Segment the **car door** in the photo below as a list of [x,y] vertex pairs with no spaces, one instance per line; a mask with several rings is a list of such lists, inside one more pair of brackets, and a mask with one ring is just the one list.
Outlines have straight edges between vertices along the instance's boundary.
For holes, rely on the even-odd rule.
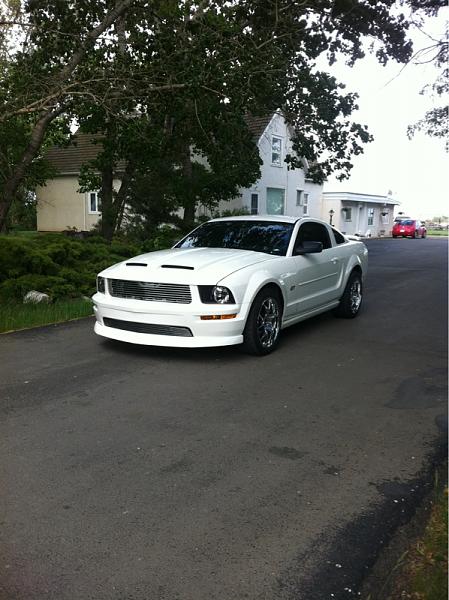
[[[339,297],[341,276],[344,262],[341,253],[337,252],[332,243],[328,228],[325,224],[312,221],[307,221],[300,225],[293,250],[295,262],[295,284],[290,287],[291,299],[289,310],[292,316],[297,316],[329,303]],[[295,254],[305,241],[321,242],[323,247],[322,252],[310,254],[299,255]]]

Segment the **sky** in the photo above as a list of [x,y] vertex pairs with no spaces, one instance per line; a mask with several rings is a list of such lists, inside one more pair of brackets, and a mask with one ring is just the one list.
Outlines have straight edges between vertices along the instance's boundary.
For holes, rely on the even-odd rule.
[[[372,143],[365,145],[365,153],[352,159],[354,165],[350,178],[340,182],[331,176],[325,185],[324,191],[343,191],[385,195],[391,190],[393,198],[402,204],[395,211],[401,211],[413,218],[428,219],[449,213],[449,156],[445,151],[444,142],[417,132],[411,141],[407,136],[407,126],[422,118],[427,110],[434,106],[432,98],[419,93],[426,84],[433,83],[437,72],[433,64],[421,65],[410,63],[405,67],[391,60],[385,67],[379,64],[374,56],[368,55],[351,68],[340,64],[327,69],[340,81],[347,85],[347,90],[359,93],[359,111],[353,113],[353,120],[366,125],[375,139]],[[449,9],[443,9],[437,17],[426,19],[423,30],[427,33],[441,38],[449,13]],[[433,41],[415,28],[411,36],[415,45],[415,50],[429,46]],[[436,105],[443,102],[441,97]]]

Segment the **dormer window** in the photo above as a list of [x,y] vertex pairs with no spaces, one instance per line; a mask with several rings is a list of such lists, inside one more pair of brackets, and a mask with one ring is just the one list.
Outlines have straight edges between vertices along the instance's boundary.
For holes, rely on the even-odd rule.
[[271,164],[274,166],[282,166],[282,138],[274,136],[272,138],[272,149]]

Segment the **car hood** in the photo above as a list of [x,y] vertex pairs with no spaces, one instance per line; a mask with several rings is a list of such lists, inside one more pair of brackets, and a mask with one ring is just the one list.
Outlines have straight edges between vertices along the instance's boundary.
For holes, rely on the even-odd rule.
[[213,248],[193,248],[189,249],[174,249],[152,252],[134,257],[121,263],[111,266],[100,273],[102,277],[139,281],[187,284],[195,285],[206,284],[214,285],[232,273],[244,268],[271,260],[278,260],[278,256],[244,250]]

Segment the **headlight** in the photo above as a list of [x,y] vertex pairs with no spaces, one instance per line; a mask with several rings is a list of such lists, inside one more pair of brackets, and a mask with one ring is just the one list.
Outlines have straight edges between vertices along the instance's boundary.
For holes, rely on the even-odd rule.
[[105,293],[106,285],[106,279],[103,277],[98,276],[97,279],[97,291],[100,293]]
[[235,304],[235,300],[231,291],[227,287],[221,286],[198,286],[200,297],[202,302],[208,304]]
[[225,287],[221,286],[215,286],[212,291],[212,296],[215,301],[216,302],[222,304],[230,303],[231,293],[229,289]]

